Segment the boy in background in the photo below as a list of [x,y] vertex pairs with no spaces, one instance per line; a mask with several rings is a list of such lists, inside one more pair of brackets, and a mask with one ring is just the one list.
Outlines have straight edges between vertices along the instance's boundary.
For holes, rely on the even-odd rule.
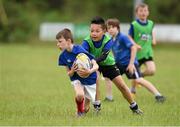
[[153,60],[153,50],[152,45],[156,45],[156,40],[154,30],[153,32],[154,25],[153,21],[147,19],[149,15],[149,11],[148,6],[147,4],[142,3],[138,5],[137,6],[135,10],[135,11],[137,18],[136,20],[132,22],[129,31],[129,36],[136,44],[139,49],[137,53],[137,57],[140,67],[143,63],[145,65],[145,69],[142,73],[143,76],[150,76],[155,74],[156,68],[155,64]]
[[[129,31],[129,36],[131,40],[135,43],[138,49],[137,55],[138,63],[139,61],[139,66],[143,65],[145,66],[143,69],[142,76],[151,76],[155,74],[156,68],[155,64],[153,60],[153,51],[152,46],[156,45],[156,41],[155,34],[153,28],[154,28],[154,24],[153,21],[147,19],[149,15],[149,12],[148,5],[143,3],[140,3],[135,9],[135,11],[137,19],[132,22]],[[137,84],[133,83],[132,87],[134,90],[135,91]]]
[[[156,89],[152,83],[144,79],[141,74],[136,57],[136,52],[137,48],[130,40],[127,36],[120,32],[120,24],[119,20],[114,18],[115,19],[108,19],[106,23],[108,32],[112,37],[113,41],[112,50],[115,57],[117,67],[119,68],[121,75],[122,75],[125,73],[128,79],[132,79],[133,82],[137,84],[139,84],[144,87],[148,90],[154,95],[157,102],[164,102],[165,100],[164,95],[163,97],[157,89]],[[132,90],[131,88],[131,92],[134,92],[133,88]]]

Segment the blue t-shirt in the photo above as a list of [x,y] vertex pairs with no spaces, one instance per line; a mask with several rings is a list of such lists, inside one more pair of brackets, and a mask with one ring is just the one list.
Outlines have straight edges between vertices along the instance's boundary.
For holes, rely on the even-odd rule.
[[[112,44],[112,39],[110,40],[104,45],[103,50],[103,51],[107,51],[111,50]],[[90,47],[87,41],[85,40],[83,40],[82,45],[83,48],[89,52],[90,51]],[[92,40],[93,43],[96,48],[100,48],[102,44],[104,37],[104,35],[101,40],[97,42],[95,42]]]
[[[75,62],[76,56],[80,53],[85,53],[90,59],[91,61],[93,58],[93,56],[89,54],[86,50],[79,45],[74,45],[72,50],[73,51],[69,52],[66,50],[62,51],[61,55],[60,53],[58,64],[61,66],[62,64],[62,66],[66,66],[70,69],[72,67],[74,60]],[[70,78],[71,81],[78,80],[83,84],[86,85],[91,85],[96,83],[97,76],[95,71],[86,78],[82,78],[75,72],[73,76],[71,77]]]
[[[112,50],[115,58],[116,62],[117,63],[121,65],[126,66],[128,65],[130,61],[131,51],[131,47],[133,44],[128,37],[128,36],[125,35],[121,33],[118,33],[115,39],[116,40],[113,40]],[[137,60],[136,58],[134,63],[137,64],[138,64]]]

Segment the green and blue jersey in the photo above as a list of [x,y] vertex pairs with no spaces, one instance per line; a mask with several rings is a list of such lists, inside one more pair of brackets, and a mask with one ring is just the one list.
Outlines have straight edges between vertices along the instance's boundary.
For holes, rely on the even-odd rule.
[[137,56],[138,60],[145,58],[153,57],[152,42],[153,38],[152,40],[152,32],[154,25],[154,23],[150,20],[148,20],[144,23],[143,24],[140,20],[136,19],[138,20],[133,21],[129,30],[129,35],[133,38],[136,43],[142,47],[142,49],[141,50],[137,52]]
[[[102,54],[102,52],[107,51],[111,51],[112,44],[112,40],[108,35],[104,35],[100,41],[96,42],[93,41],[90,37],[91,36],[86,37],[83,42],[82,45],[84,49],[85,49],[96,58],[100,57]],[[106,59],[99,63],[97,63],[101,66],[113,65],[115,64],[115,60],[112,53],[111,52],[107,55]]]

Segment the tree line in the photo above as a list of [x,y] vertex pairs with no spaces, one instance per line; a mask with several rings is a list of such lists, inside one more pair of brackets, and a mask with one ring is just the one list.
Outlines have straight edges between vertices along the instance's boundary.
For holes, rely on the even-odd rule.
[[[99,15],[105,18],[110,18],[114,17],[118,18],[122,22],[126,22],[130,23],[133,19],[133,0],[95,0],[97,1],[89,0],[32,0],[0,0],[0,42],[17,41],[25,41],[38,36],[39,28],[40,23],[45,22],[63,22],[84,23],[88,23],[91,18],[97,15]],[[155,23],[159,23],[176,24],[180,23],[180,2],[177,0],[165,0],[161,1],[157,0],[144,0],[144,2],[148,4],[150,10],[150,14],[149,18],[153,20]]]

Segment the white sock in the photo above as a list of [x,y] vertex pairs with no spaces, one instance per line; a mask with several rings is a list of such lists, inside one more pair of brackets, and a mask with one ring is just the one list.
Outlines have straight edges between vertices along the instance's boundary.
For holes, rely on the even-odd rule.
[[135,87],[131,87],[130,89],[131,93],[136,93],[136,88]]
[[100,100],[96,100],[94,103],[94,105],[100,105],[101,103],[101,101]]
[[130,104],[131,109],[132,108],[136,106],[137,104],[138,103],[134,102]]
[[109,95],[105,97],[108,98],[106,99],[113,100],[113,96],[111,95]]
[[154,95],[156,96],[162,96],[159,92]]

